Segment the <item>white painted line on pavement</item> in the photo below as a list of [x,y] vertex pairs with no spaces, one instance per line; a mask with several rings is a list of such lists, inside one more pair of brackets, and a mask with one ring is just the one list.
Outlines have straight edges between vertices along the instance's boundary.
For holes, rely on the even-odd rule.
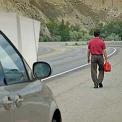
[[116,48],[112,48],[115,50],[110,54],[109,53],[108,57],[112,56],[117,50]]
[[[87,66],[91,64],[89,63],[82,65],[69,70],[65,71],[61,73],[59,73],[55,75],[51,76],[47,78],[41,80],[43,81],[56,77],[60,76],[65,74],[79,69]],[[115,50],[110,54],[109,53],[108,57],[112,56],[117,50],[116,48],[112,48]]]

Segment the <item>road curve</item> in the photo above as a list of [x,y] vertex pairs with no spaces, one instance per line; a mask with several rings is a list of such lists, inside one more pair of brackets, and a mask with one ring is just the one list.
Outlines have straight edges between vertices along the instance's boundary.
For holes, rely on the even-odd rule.
[[90,67],[86,67],[85,69],[75,71],[68,74],[56,78],[50,79],[47,80],[47,84],[52,90],[60,108],[62,113],[63,122],[121,122],[122,120],[122,79],[121,75],[122,67],[122,48],[118,48],[118,53],[110,58],[110,61],[112,65],[112,72],[110,73],[106,73],[105,76],[104,83],[103,81],[104,87],[101,89],[94,89],[93,86],[90,75]]
[[[65,72],[69,71],[73,69],[78,69],[76,68],[83,66],[81,65],[87,64],[87,47],[85,46],[81,46],[77,47],[74,47],[70,49],[68,49],[61,53],[53,56],[48,57],[48,56],[45,58],[41,57],[41,54],[39,60],[45,61],[49,63],[51,65],[52,69],[52,76],[59,74],[61,74]],[[108,54],[112,53],[114,50],[114,48],[108,48]]]

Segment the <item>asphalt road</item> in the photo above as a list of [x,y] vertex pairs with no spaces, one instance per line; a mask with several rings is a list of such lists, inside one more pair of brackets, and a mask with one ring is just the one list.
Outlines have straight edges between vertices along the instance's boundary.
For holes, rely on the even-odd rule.
[[39,44],[38,53],[38,55],[41,55],[50,53],[54,51],[54,49],[47,46],[48,45],[42,46]]
[[[52,75],[54,75],[67,71],[76,67],[78,67],[87,63],[87,50],[86,46],[82,46],[81,48],[81,46],[64,49],[66,50],[61,53],[59,53],[55,55],[49,56],[49,55],[45,57],[45,55],[43,58],[43,54],[44,55],[48,53],[51,54],[49,53],[53,53],[54,49],[49,47],[49,45],[47,49],[47,47],[43,47],[39,48],[39,52],[38,55],[40,55],[40,56],[39,60],[41,61],[45,61],[49,63],[51,65],[52,69]],[[108,48],[108,54],[110,54],[114,49],[112,48]]]
[[105,74],[104,83],[103,81],[104,86],[103,88],[95,89],[93,88],[93,84],[91,80],[90,73],[90,67],[86,67],[86,68],[75,71],[59,77],[54,78],[47,80],[47,84],[52,90],[60,108],[62,113],[63,122],[122,122],[122,76],[121,78],[122,72],[121,74],[122,68],[122,48],[118,48],[118,53],[111,57],[109,61],[111,62],[112,66],[112,72],[108,73]]

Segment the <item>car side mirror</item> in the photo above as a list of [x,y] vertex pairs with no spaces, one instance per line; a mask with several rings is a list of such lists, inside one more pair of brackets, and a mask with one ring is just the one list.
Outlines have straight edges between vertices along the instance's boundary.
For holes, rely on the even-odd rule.
[[35,62],[33,65],[33,73],[34,77],[38,79],[42,79],[46,78],[50,76],[52,71],[51,72],[51,68],[49,64],[45,62]]

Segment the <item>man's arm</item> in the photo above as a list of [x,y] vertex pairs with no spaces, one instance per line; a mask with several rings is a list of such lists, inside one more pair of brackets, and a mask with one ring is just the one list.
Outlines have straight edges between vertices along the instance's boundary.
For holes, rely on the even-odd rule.
[[105,48],[103,51],[103,53],[104,57],[106,62],[107,62],[107,52]]
[[90,63],[90,49],[88,49],[87,53],[88,59],[88,63]]

